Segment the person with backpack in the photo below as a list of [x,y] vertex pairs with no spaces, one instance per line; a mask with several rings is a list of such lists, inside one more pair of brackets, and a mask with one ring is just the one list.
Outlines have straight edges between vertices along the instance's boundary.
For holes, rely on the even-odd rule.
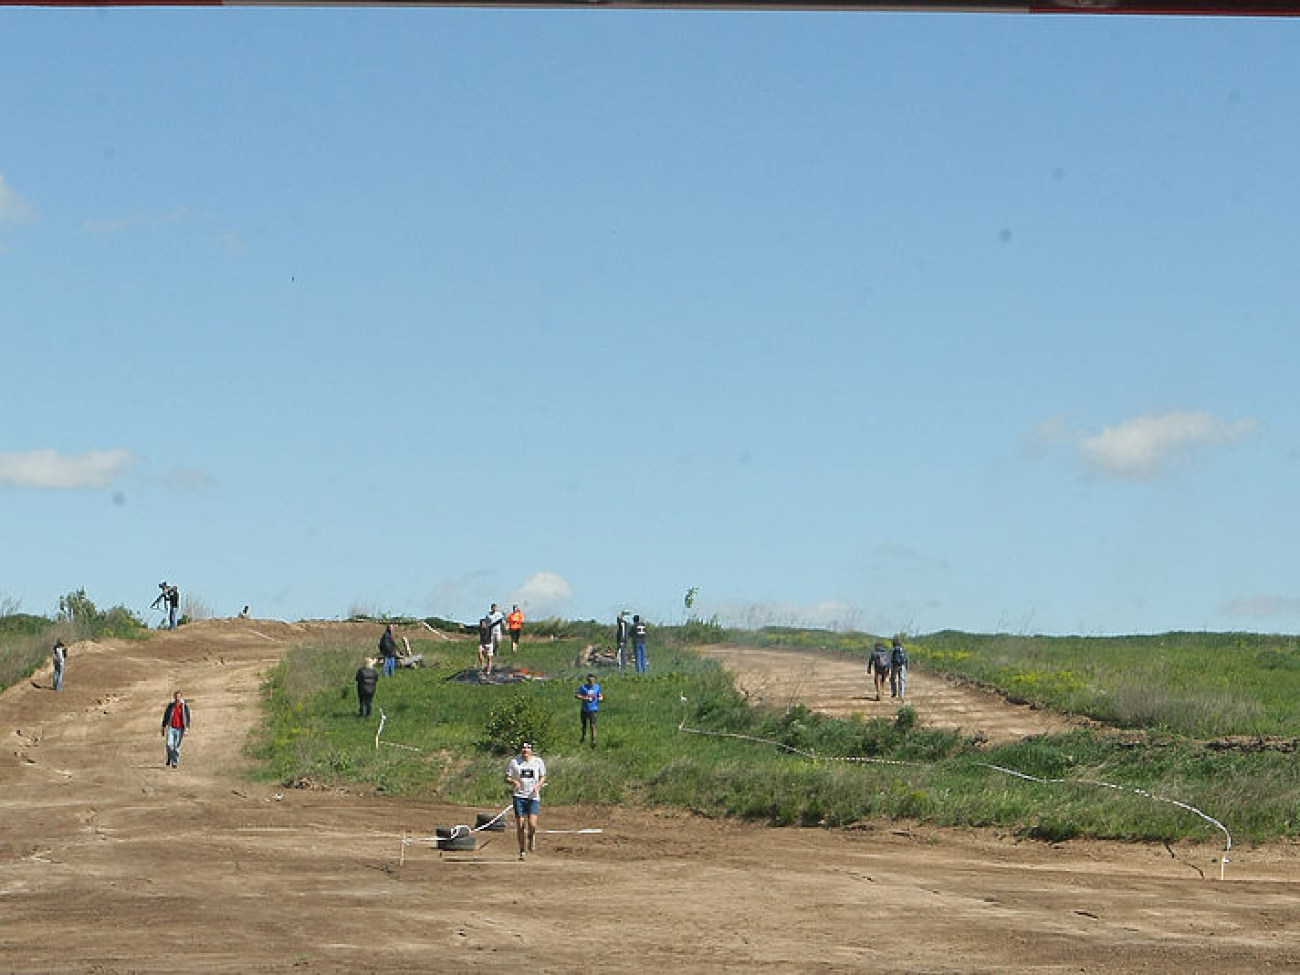
[[395,673],[397,653],[397,646],[392,633],[392,624],[387,624],[379,642],[378,647],[383,661],[382,666],[382,672],[385,677],[391,676]]
[[906,671],[908,662],[908,658],[900,638],[896,636],[892,639],[889,677],[891,692],[891,697],[897,697],[900,701],[905,698]]
[[639,615],[633,615],[631,633],[636,673],[643,675],[647,672],[646,647],[647,626]]
[[875,699],[879,702],[882,698],[882,692],[888,676],[890,667],[889,662],[889,652],[883,643],[876,642],[868,661],[868,673],[874,679]]

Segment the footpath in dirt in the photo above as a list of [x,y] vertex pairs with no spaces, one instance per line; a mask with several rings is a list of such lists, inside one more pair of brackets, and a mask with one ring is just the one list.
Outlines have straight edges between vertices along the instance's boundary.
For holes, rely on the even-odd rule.
[[[1219,837],[1175,847],[1019,841],[997,833],[877,823],[854,830],[776,829],[632,808],[543,806],[539,851],[520,863],[510,834],[490,834],[473,853],[441,853],[427,841],[435,826],[474,821],[477,810],[340,790],[297,789],[252,780],[242,747],[259,714],[264,674],[292,644],[323,628],[370,645],[378,632],[360,624],[205,621],[143,640],[74,644],[63,691],[51,691],[48,670],[0,695],[0,971],[17,973],[606,972],[1248,973],[1300,971],[1300,858],[1290,844],[1235,851],[1224,881],[1218,879]],[[836,707],[816,696],[839,680],[825,660],[792,655],[781,666],[723,648],[751,690]],[[176,687],[187,693],[195,720],[177,769],[166,768],[160,726],[163,707]],[[924,722],[939,723],[943,690],[915,677],[909,697]],[[1046,715],[1006,716],[1008,727],[964,715],[957,723],[992,739]],[[884,787],[881,770],[863,770],[863,788]],[[849,699],[842,706],[876,715],[877,703]]]

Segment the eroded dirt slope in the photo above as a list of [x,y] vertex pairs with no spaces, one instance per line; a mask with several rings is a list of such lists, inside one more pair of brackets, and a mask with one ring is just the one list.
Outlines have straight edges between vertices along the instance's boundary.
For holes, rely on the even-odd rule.
[[[1217,837],[1179,847],[1022,843],[988,832],[872,827],[854,831],[774,830],[672,814],[594,807],[544,807],[542,847],[526,864],[517,861],[509,835],[492,834],[474,854],[442,855],[420,840],[436,826],[472,821],[474,810],[372,796],[251,784],[239,749],[257,714],[261,673],[310,627],[263,621],[208,621],[143,641],[74,645],[65,690],[48,690],[48,673],[0,695],[0,969],[11,972],[640,972],[1246,972],[1300,971],[1300,860],[1290,845],[1238,852],[1219,882]],[[178,770],[165,769],[158,722],[173,687],[188,693],[196,721]],[[782,695],[835,683],[817,662],[810,681],[750,659],[745,676]],[[939,690],[929,705],[918,682],[911,693],[927,720],[939,720]]]

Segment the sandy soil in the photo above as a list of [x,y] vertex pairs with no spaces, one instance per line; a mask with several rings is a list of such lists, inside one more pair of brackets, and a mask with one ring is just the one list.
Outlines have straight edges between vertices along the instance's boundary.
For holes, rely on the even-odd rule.
[[[207,621],[137,642],[75,645],[64,691],[50,691],[48,671],[0,696],[0,971],[20,973],[257,972],[928,972],[1246,973],[1300,971],[1300,854],[1289,844],[1237,851],[1219,881],[1219,839],[1173,848],[1091,843],[1048,845],[985,832],[879,825],[852,831],[769,829],[674,814],[601,807],[544,807],[540,851],[521,864],[507,834],[490,834],[474,854],[439,853],[425,839],[436,826],[472,821],[474,810],[373,796],[251,784],[240,747],[257,713],[261,673],[311,625],[259,621]],[[721,647],[753,687],[871,713],[857,665],[790,654],[766,659]],[[958,724],[994,735],[1041,730],[1049,717],[987,700],[966,704]],[[185,689],[195,715],[179,769],[166,769],[158,722],[173,687]],[[952,721],[943,694],[914,674],[912,700],[927,722]],[[851,692],[847,701],[822,696],[840,679]]]

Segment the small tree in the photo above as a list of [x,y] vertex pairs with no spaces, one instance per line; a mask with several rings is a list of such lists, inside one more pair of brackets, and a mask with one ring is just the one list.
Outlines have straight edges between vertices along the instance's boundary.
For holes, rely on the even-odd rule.
[[494,706],[490,711],[486,727],[485,744],[493,753],[504,754],[515,752],[524,740],[532,743],[536,751],[543,751],[552,739],[554,731],[554,717],[550,710],[532,697],[517,693],[508,699]]

